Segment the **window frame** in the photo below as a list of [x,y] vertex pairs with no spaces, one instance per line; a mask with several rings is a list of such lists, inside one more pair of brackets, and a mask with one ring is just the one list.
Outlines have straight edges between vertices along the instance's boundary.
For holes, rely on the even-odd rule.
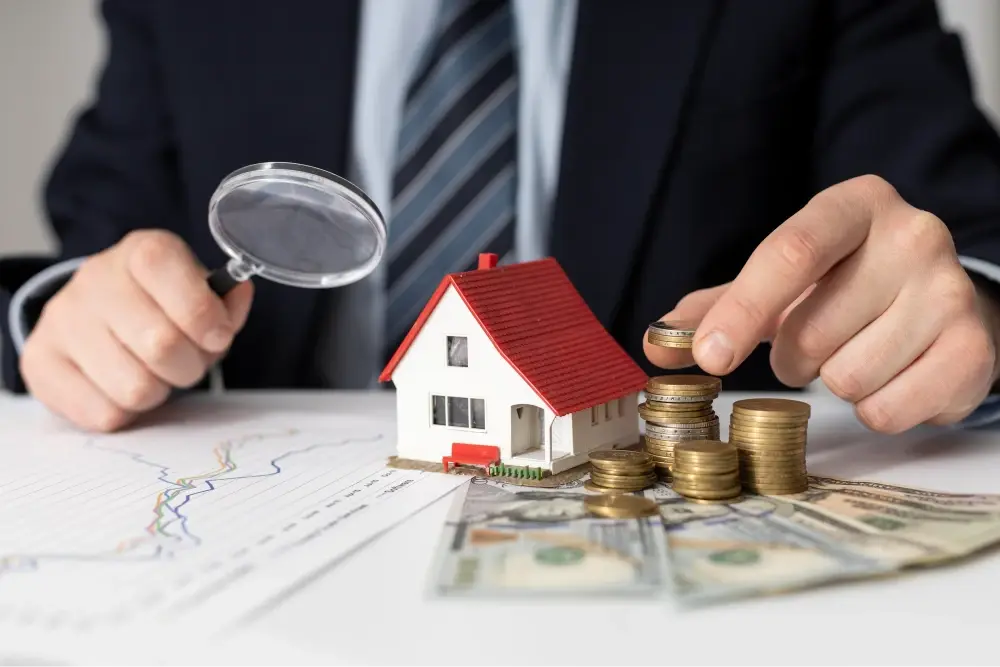
[[[484,433],[488,432],[486,414],[486,402],[485,397],[479,396],[455,396],[447,394],[437,394],[431,393],[429,401],[430,409],[430,427],[461,431],[468,431],[480,433]],[[449,423],[451,411],[449,400],[465,400],[468,411],[468,426],[456,426]],[[440,424],[434,422],[434,397],[442,397],[444,400],[445,412],[444,417],[446,423]],[[484,424],[481,428],[473,426],[472,400],[481,401],[483,406],[483,413],[482,415]]]
[[[445,334],[445,359],[446,367],[451,368],[469,368],[470,359],[469,348],[469,336]],[[465,354],[465,365],[452,364],[450,355],[451,343],[452,339],[464,340]]]

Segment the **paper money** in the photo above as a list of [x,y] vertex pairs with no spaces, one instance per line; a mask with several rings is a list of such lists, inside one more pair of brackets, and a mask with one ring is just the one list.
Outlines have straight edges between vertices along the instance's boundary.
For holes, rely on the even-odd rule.
[[580,482],[558,489],[525,488],[477,478],[458,492],[440,544],[433,583],[434,593],[441,595],[560,595],[659,595],[668,590],[666,539],[661,519],[657,516],[628,519],[594,517],[584,506],[585,493]]
[[658,502],[664,519],[675,596],[685,603],[703,603],[784,592],[832,582],[889,574],[913,566],[937,563],[967,555],[1000,540],[1000,496],[948,494],[863,481],[845,481],[811,476],[808,491],[792,496],[775,497],[746,495],[740,502],[718,505],[696,505],[686,501],[664,485],[644,492]]
[[779,497],[744,494],[738,501],[726,504],[700,504],[684,499],[663,482],[641,493],[659,504],[660,518],[620,521],[589,517],[583,505],[585,479],[556,489],[536,489],[476,478],[457,499],[441,543],[435,580],[436,593],[495,595],[506,593],[623,594],[670,592],[681,603],[694,605],[774,594],[855,579],[889,575],[910,567],[931,565],[966,556],[1000,541],[1000,495],[950,494],[866,481],[848,481],[812,476],[806,493]]

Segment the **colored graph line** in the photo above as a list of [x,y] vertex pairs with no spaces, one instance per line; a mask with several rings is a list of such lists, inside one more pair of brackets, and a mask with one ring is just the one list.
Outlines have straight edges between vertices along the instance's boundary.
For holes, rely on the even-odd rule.
[[[242,481],[276,476],[283,472],[285,463],[289,458],[324,448],[341,446],[359,442],[376,442],[382,439],[382,435],[360,438],[347,438],[317,443],[282,453],[268,461],[264,472],[233,475],[239,468],[233,454],[251,442],[299,434],[298,430],[293,429],[286,431],[246,437],[220,443],[211,449],[216,466],[211,470],[192,475],[175,478],[171,475],[171,467],[149,459],[143,454],[103,446],[90,439],[84,446],[119,456],[123,456],[136,463],[156,469],[157,479],[168,487],[158,492],[153,505],[151,522],[144,526],[142,536],[120,540],[109,553],[87,554],[10,554],[0,557],[0,574],[37,569],[40,560],[62,560],[92,562],[123,560],[134,561],[150,561],[171,557],[178,543],[188,540],[193,547],[202,543],[201,538],[189,531],[187,513],[182,511],[199,496],[218,490],[220,483]],[[155,540],[150,553],[141,555],[131,553],[134,549]]]

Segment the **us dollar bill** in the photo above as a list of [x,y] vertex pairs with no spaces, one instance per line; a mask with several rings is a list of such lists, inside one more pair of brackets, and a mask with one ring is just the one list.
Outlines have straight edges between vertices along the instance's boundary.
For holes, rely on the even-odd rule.
[[812,477],[805,493],[781,497],[746,495],[728,504],[700,504],[687,501],[662,482],[641,493],[659,504],[660,517],[626,520],[611,520],[589,516],[583,505],[583,480],[554,489],[529,488],[477,477],[456,498],[440,544],[433,584],[438,595],[565,594],[585,595],[600,594],[623,595],[669,593],[682,604],[696,605],[779,593],[850,580],[890,575],[912,567],[932,565],[963,557],[1000,542],[1000,495],[953,494],[868,481]]
[[865,577],[884,576],[912,567],[939,563],[967,555],[1000,541],[1000,496],[943,493],[863,481],[847,481],[812,476],[808,491],[788,497],[745,496],[737,502],[719,505],[694,505],[663,485],[643,492],[659,503],[667,537],[674,592],[681,602],[695,604],[772,594]]
[[439,544],[431,590],[438,596],[568,595],[660,596],[669,590],[671,582],[666,554],[666,537],[660,517],[612,519],[591,516],[585,508],[582,482],[553,489],[520,487],[483,478],[474,478],[468,485],[458,490]]

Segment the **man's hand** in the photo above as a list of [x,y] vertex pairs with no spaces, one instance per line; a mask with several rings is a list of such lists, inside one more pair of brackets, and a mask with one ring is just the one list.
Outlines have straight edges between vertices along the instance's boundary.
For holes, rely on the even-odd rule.
[[663,348],[644,343],[648,359],[663,368],[678,368],[696,363],[706,372],[722,376],[734,370],[761,341],[772,341],[771,364],[778,379],[789,386],[804,386],[818,377],[838,396],[854,404],[859,419],[876,432],[898,433],[921,423],[948,424],[966,417],[982,400],[998,377],[996,346],[1000,309],[989,299],[980,294],[958,260],[950,232],[939,218],[908,205],[888,183],[877,177],[865,175],[824,190],[762,242],[733,282],[687,295],[663,318],[699,321],[692,351]]
[[166,232],[146,230],[132,233],[116,245],[84,262],[65,286],[48,301],[21,354],[20,370],[29,391],[50,409],[88,430],[111,431],[128,424],[137,414],[152,409],[166,400],[172,387],[188,387],[197,383],[230,345],[233,337],[244,326],[252,299],[252,286],[248,281],[229,292],[223,301],[206,284],[207,273],[180,238]]

